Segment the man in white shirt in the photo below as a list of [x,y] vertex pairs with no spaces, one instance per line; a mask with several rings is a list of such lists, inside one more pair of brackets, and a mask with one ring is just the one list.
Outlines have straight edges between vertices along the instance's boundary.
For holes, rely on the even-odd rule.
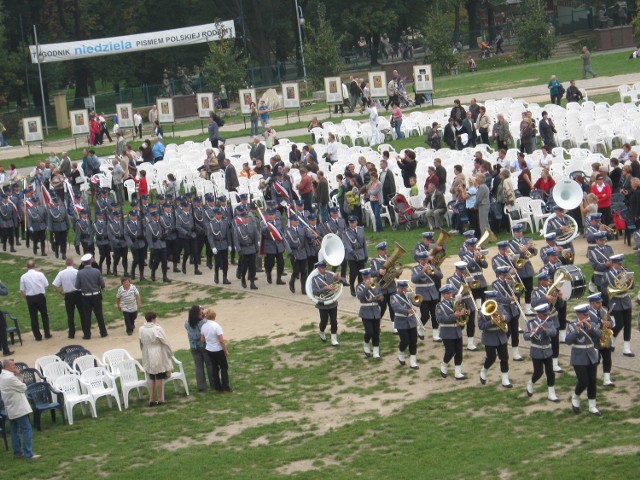
[[[14,454],[14,458],[24,458],[28,460],[32,460],[42,457],[32,451],[32,431],[29,414],[33,412],[26,396],[27,385],[17,377],[20,372],[13,359],[7,359],[3,361],[0,377],[0,393],[4,402],[7,416],[10,421],[11,437]],[[20,440],[20,434],[22,434],[22,443]]]
[[75,310],[77,309],[80,320],[82,317],[81,300],[82,302],[81,292],[75,288],[75,284],[78,271],[74,266],[74,259],[70,257],[65,260],[66,268],[60,271],[52,283],[52,285],[59,294],[64,297],[68,323],[68,338],[73,339],[75,335]]
[[46,340],[52,338],[50,331],[45,292],[49,284],[44,274],[36,270],[36,265],[34,260],[28,260],[26,264],[27,272],[20,277],[20,291],[27,303],[31,321],[31,327],[36,341],[42,341],[42,336],[39,328],[38,317],[38,312],[40,312],[41,317]]
[[139,111],[136,111],[134,115],[134,127],[135,131],[139,136],[140,140],[142,138],[143,120],[143,119]]
[[329,133],[325,159],[328,163],[335,164],[338,160],[338,149],[334,133]]

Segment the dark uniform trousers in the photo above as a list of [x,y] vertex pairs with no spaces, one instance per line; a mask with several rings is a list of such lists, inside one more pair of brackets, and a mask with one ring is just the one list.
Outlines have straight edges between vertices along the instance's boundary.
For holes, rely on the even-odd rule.
[[101,292],[94,292],[96,293],[82,294],[82,303],[83,309],[82,326],[84,337],[82,338],[89,339],[91,336],[91,321],[92,313],[95,313],[101,337],[107,336],[107,332],[104,321],[103,312],[102,296]]
[[67,248],[67,244],[68,230],[63,231],[52,231],[52,248],[56,256],[60,253],[61,255],[66,257]]
[[42,318],[42,322],[45,335],[47,338],[51,336],[49,324],[49,319],[48,315],[46,298],[44,294],[37,294],[39,295],[26,296],[27,303],[30,317],[32,331],[37,341],[42,340],[42,335],[39,328],[38,317],[38,311]]
[[431,325],[433,329],[439,328],[439,325],[435,315],[436,307],[439,301],[440,300],[434,299],[436,300],[426,300],[420,303],[420,319],[422,324],[425,325],[428,318],[432,319],[431,320]]
[[150,267],[153,275],[155,278],[155,273],[160,265],[162,272],[166,277],[167,271],[167,262],[168,257],[166,248],[161,248],[157,249],[150,249]]
[[64,294],[64,299],[66,312],[67,316],[68,326],[68,338],[74,338],[75,334],[75,310],[77,310],[82,325],[83,312],[82,307],[82,297],[80,291],[72,291]]
[[264,268],[268,275],[271,275],[274,265],[276,265],[277,275],[279,279],[284,273],[284,260],[283,253],[281,252],[276,254],[266,254],[264,262]]
[[107,272],[109,272],[111,268],[111,246],[108,244],[104,244],[102,245],[97,245],[98,250],[99,254],[99,263],[100,271],[102,272],[103,265],[106,261],[107,268]]
[[113,257],[114,275],[116,275],[118,265],[119,265],[121,261],[125,276],[128,272],[128,258],[127,254],[129,249],[125,246],[126,247],[113,247]]
[[485,349],[486,357],[484,364],[484,368],[488,370],[495,362],[498,357],[500,360],[500,371],[503,373],[507,373],[509,370],[508,357],[508,351],[507,342],[498,346],[489,346],[485,345]]

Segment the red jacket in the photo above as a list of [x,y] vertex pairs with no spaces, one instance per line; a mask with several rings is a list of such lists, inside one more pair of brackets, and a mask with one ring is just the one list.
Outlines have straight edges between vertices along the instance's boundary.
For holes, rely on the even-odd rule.
[[138,193],[140,196],[143,195],[148,195],[149,193],[148,184],[146,178],[147,177],[142,177],[139,179],[133,178],[134,182],[137,184],[138,188]]
[[598,200],[598,208],[604,208],[611,207],[611,194],[612,194],[610,185],[604,182],[602,191],[598,191],[597,184],[593,184],[591,188],[591,192],[597,196]]

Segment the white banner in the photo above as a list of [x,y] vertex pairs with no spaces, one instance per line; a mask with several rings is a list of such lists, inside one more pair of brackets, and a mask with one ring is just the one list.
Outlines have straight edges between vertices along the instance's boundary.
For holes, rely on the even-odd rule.
[[[56,62],[124,53],[196,44],[219,40],[224,36],[224,38],[235,38],[235,29],[233,21],[225,21],[220,24],[220,29],[216,23],[162,31],[116,37],[61,43],[39,45],[39,51],[41,59],[40,63]],[[30,45],[31,63],[38,63],[38,52],[35,45]]]

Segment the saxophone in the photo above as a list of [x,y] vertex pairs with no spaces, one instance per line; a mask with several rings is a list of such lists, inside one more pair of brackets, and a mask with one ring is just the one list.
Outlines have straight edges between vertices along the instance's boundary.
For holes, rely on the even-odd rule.
[[602,336],[600,340],[600,348],[607,348],[609,344],[611,337],[613,333],[612,329],[607,326],[608,320],[609,320],[609,316],[608,312],[605,312],[605,316],[603,320],[601,330],[602,332]]

